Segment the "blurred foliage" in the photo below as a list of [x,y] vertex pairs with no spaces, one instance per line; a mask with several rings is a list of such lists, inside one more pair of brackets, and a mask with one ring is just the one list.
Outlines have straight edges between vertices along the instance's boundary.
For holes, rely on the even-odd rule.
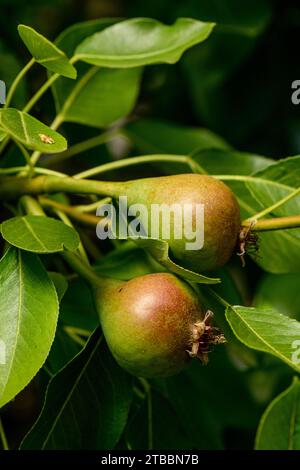
[[[155,0],[148,2],[133,0],[88,0],[84,2],[77,0],[0,0],[1,14],[0,20],[1,41],[17,52],[21,64],[27,59],[27,54],[15,33],[17,24],[21,22],[32,26],[51,39],[55,38],[61,31],[75,22],[104,17],[122,17],[149,16],[169,23],[179,16],[192,17],[206,21],[216,21],[218,25],[212,38],[201,47],[196,47],[187,53],[183,61],[174,69],[168,66],[158,66],[147,70],[142,93],[142,103],[137,111],[142,117],[171,119],[179,124],[207,127],[241,150],[251,151],[274,157],[298,153],[300,146],[300,123],[297,107],[291,103],[291,82],[299,77],[299,63],[290,53],[297,41],[297,34],[300,21],[300,8],[296,1],[260,0],[223,0],[218,2],[191,0]],[[8,69],[7,62],[15,60],[11,56],[0,62],[0,75],[5,77]],[[43,71],[33,77],[31,87],[38,88]]]
[[[291,82],[300,77],[300,65],[293,53],[299,36],[300,6],[297,1],[261,0],[176,0],[154,0],[147,2],[130,0],[0,0],[0,76],[9,86],[18,69],[30,58],[15,31],[19,23],[28,24],[52,40],[63,30],[77,22],[108,17],[152,17],[170,24],[180,15],[218,23],[215,32],[207,42],[185,53],[183,60],[174,66],[164,65],[150,67],[145,70],[139,102],[125,128],[125,137],[107,146],[97,147],[72,159],[72,173],[109,161],[116,157],[144,153],[190,153],[210,174],[236,172],[247,175],[258,170],[268,173],[267,167],[283,156],[300,153],[300,111],[291,101]],[[246,352],[239,342],[228,347],[221,347],[208,368],[201,368],[196,364],[182,374],[164,381],[154,381],[152,386],[154,449],[221,448],[251,448],[261,413],[269,401],[291,383],[292,371],[275,359],[254,351]],[[225,281],[218,292],[229,301],[262,307],[270,307],[300,320],[299,274],[265,274],[249,259],[246,273],[234,261],[222,276]],[[52,374],[60,370],[81,349],[65,335],[64,325],[91,331],[97,326],[97,318],[89,289],[83,281],[72,279],[62,301],[59,330],[45,368],[36,380],[43,388]],[[144,252],[128,244],[97,261],[97,272],[125,279],[154,270]],[[126,429],[119,443],[120,448],[143,448],[149,445],[147,422],[149,392],[136,380],[134,399]],[[16,445],[34,420],[37,411],[35,383],[5,410],[4,420],[10,440]],[[27,92],[38,89],[46,74],[41,67],[29,75],[29,91],[23,83],[18,89],[14,104],[21,106],[26,100]],[[95,128],[69,123],[63,126],[72,144],[97,135]],[[47,123],[52,121],[54,106],[49,92],[43,100],[45,106],[37,105],[34,112]],[[131,176],[165,172],[166,166],[160,165],[150,169],[138,168],[130,172]],[[214,309],[217,322],[223,327],[224,317],[214,299],[208,299],[209,306]],[[11,149],[0,164],[4,167],[12,155],[17,165],[18,153]],[[54,161],[56,170],[70,169],[70,161]],[[34,412],[27,416],[28,401],[34,404]],[[124,172],[114,175],[125,179]],[[296,254],[291,255],[297,261]]]

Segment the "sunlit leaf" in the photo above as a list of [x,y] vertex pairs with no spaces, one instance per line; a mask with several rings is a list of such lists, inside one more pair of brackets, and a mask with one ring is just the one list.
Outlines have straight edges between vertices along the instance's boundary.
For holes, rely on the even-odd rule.
[[226,317],[233,331],[239,340],[249,347],[253,349],[271,354],[275,356],[297,371],[300,372],[300,361],[297,356],[296,346],[300,344],[300,323],[293,319],[279,313],[275,310],[267,310],[250,307],[237,306],[227,307]]
[[77,74],[75,67],[70,62],[65,54],[46,38],[29,26],[23,25],[18,25],[18,31],[20,36],[24,43],[35,60],[49,70],[69,78],[75,79]]
[[55,335],[58,313],[58,301],[55,289],[43,266],[36,255],[10,248],[0,262],[0,334],[1,344],[4,348],[4,354],[5,360],[0,363],[0,406],[4,405],[16,396],[33,378],[45,362]]
[[42,254],[43,253],[51,253],[63,251],[65,249],[72,251],[76,250],[79,246],[80,240],[76,231],[62,222],[52,218],[43,216],[27,215],[25,216],[12,218],[7,220],[1,224],[1,233],[4,239],[14,246],[24,250]]
[[136,18],[124,21],[110,27],[87,38],[75,49],[75,57],[90,64],[107,67],[133,67],[165,62],[168,63],[174,63],[178,61],[185,50],[205,40],[210,35],[215,23],[205,23],[188,18],[180,18],[171,26],[163,24],[153,19],[141,18]]
[[67,147],[67,141],[63,136],[28,114],[13,108],[2,109],[0,116],[0,124],[3,130],[13,138],[22,143],[25,147],[45,153],[54,153],[63,152]]

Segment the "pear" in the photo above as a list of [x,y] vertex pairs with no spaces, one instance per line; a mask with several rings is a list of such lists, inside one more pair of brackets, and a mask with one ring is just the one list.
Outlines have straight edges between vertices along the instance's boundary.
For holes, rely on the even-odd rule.
[[223,336],[210,324],[211,316],[210,312],[205,315],[205,309],[201,304],[197,295],[190,285],[169,273],[156,273],[140,276],[126,282],[117,280],[103,280],[98,285],[94,285],[94,297],[103,332],[109,348],[112,354],[120,366],[132,374],[141,377],[164,377],[178,373],[187,365],[191,357],[198,357],[202,362],[207,363],[207,349],[209,344],[223,342]]
[[[176,218],[173,213],[170,220],[170,236],[165,237],[160,225],[158,232],[158,238],[168,241],[172,257],[184,267],[199,272],[213,270],[222,266],[228,262],[236,247],[241,224],[239,205],[233,193],[228,186],[215,178],[210,176],[195,174],[182,174],[176,175],[135,180],[117,184],[114,196],[128,196],[128,205],[141,204],[147,206],[148,216],[142,214],[139,216],[141,221],[148,229],[148,235],[152,230],[150,213],[154,204],[171,206],[175,204],[184,211],[184,205],[189,204],[192,208],[192,225],[193,231],[202,229],[196,223],[196,204],[203,204],[204,212],[204,224],[203,228],[204,242],[203,247],[195,249],[187,248],[187,243],[192,241],[186,238],[183,223],[184,219]],[[183,233],[182,238],[175,238],[174,233]]]

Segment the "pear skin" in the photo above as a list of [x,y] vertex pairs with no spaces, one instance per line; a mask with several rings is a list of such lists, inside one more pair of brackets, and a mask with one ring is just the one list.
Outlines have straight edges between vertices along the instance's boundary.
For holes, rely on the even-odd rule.
[[[187,239],[183,236],[180,240],[174,237],[174,229],[179,222],[171,213],[170,238],[164,238],[163,233],[159,232],[159,238],[168,240],[172,256],[184,267],[199,272],[214,270],[226,264],[233,253],[237,243],[241,223],[239,205],[231,189],[220,181],[210,176],[195,174],[182,174],[170,176],[141,179],[124,183],[119,195],[127,195],[129,205],[138,203],[146,206],[150,215],[152,204],[178,204],[183,208],[185,204],[190,204],[195,208],[197,204],[204,204],[204,243],[202,249],[186,249],[186,243],[192,241]],[[145,221],[141,216],[142,224],[148,225],[148,233],[151,233],[151,225],[150,216]],[[196,211],[193,209],[192,225],[194,231],[196,228]],[[183,234],[185,227],[181,227]]]
[[107,287],[103,286],[95,289],[95,300],[105,338],[112,353],[119,365],[132,374],[143,377],[160,377],[167,376],[177,373],[183,369],[189,361],[194,340],[199,340],[194,335],[195,325],[203,325],[204,310],[200,303],[197,295],[189,285],[172,274],[166,273],[156,273],[137,277],[129,281],[110,281]]

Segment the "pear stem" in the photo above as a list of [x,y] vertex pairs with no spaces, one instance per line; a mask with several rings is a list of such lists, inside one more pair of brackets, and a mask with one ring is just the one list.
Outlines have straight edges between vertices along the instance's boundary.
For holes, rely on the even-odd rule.
[[118,197],[126,187],[128,183],[106,181],[88,180],[81,180],[70,177],[44,176],[38,176],[38,177],[31,179],[20,177],[0,177],[0,198],[8,200],[17,198],[25,194],[38,195],[38,194],[62,192],[82,194],[92,194],[104,196]]
[[251,227],[251,231],[259,232],[266,231],[271,231],[285,229],[300,228],[300,215],[293,215],[295,216],[279,217],[264,219],[256,221],[253,219],[248,219],[242,222],[242,227]]
[[[95,227],[100,223],[101,219],[95,215],[81,212],[75,208],[71,206],[66,205],[51,199],[41,196],[39,199],[41,206],[46,209],[58,210],[66,214],[71,218],[76,221],[84,225]],[[99,202],[97,206],[101,206],[101,202]]]

